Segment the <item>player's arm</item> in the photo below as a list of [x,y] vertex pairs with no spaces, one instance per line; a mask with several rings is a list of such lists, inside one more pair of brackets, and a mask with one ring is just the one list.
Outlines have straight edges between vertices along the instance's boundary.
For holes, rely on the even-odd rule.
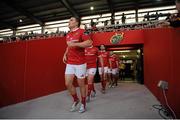
[[104,65],[104,62],[102,56],[98,56],[100,63],[100,64],[103,68]]
[[67,59],[68,47],[67,47],[63,57],[63,62],[66,63],[67,61]]
[[98,61],[99,61],[98,48],[96,48],[96,54],[95,54],[97,59],[96,60],[96,64],[97,62]]
[[82,33],[81,38],[82,42],[68,42],[68,46],[71,47],[79,47],[84,48],[92,46],[92,41],[90,35],[89,37],[89,32],[87,31],[82,31]]
[[68,44],[68,47],[79,47],[83,48],[90,47],[92,44],[92,40],[88,39],[90,40],[88,40],[81,42],[70,42],[66,43]]
[[110,70],[112,70],[112,62],[113,61],[109,60]]
[[120,61],[116,60],[116,65],[118,69],[119,63],[119,62]]
[[102,56],[98,56],[100,64],[102,69],[102,73],[104,73],[104,61]]

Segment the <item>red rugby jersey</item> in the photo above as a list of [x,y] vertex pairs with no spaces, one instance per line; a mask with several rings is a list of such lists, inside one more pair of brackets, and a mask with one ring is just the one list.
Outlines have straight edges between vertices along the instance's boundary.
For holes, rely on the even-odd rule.
[[[109,52],[105,51],[99,51],[98,54],[98,56],[103,58],[104,66],[104,67],[108,67],[109,65]],[[99,67],[102,67],[100,61],[99,63]]]
[[85,48],[85,53],[87,66],[88,70],[90,68],[96,68],[97,65],[96,65],[98,53],[98,48],[94,47],[87,47],[89,48]]
[[118,59],[117,56],[113,55],[109,57],[109,62],[110,60],[112,69],[117,68],[117,64],[116,63]]
[[[79,65],[82,64],[86,63],[85,58],[85,53],[84,49],[86,48],[76,47],[68,47],[67,58],[67,64]],[[84,29],[83,29],[78,28],[70,32],[66,35],[66,41],[69,42],[82,42],[90,39],[90,36],[86,33]]]

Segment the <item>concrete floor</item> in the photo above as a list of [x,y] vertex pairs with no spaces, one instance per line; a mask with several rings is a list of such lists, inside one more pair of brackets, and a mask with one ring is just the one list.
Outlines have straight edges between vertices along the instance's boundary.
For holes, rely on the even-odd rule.
[[25,118],[37,118],[35,119],[41,118],[45,118],[52,119],[56,118],[65,119],[72,119],[70,118],[76,119],[80,118],[87,119],[119,119],[121,118],[126,119],[130,119],[134,118],[139,119],[143,118],[146,119],[161,118],[158,113],[158,111],[152,108],[152,105],[156,104],[160,104],[147,88],[143,85],[142,85],[135,83],[119,83],[119,87],[113,88],[108,89],[106,94],[101,94],[100,91],[100,84],[96,84],[97,94],[97,96],[89,103],[87,103],[87,111],[84,113],[73,112],[69,112],[69,109],[72,102],[70,101],[72,100],[67,91],[65,91],[53,94],[43,97],[35,99],[25,102],[13,105],[8,106],[0,109],[0,118],[12,118],[16,119]]

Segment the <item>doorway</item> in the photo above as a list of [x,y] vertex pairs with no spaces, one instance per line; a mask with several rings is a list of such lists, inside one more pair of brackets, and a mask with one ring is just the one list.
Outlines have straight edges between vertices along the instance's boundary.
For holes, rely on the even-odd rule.
[[[107,51],[112,51],[118,56],[119,60],[119,78],[118,82],[130,82],[135,83],[144,84],[144,72],[143,67],[144,69],[143,58],[143,45],[134,45],[132,46],[105,46],[107,47]],[[97,72],[95,76],[95,82],[100,82],[100,77],[97,70]],[[123,68],[124,67],[123,71],[121,68]]]
[[143,45],[132,45],[130,46],[121,46],[123,47],[116,46],[114,47],[110,46],[108,47],[107,45],[107,50],[109,51],[113,51],[117,56],[118,54],[119,60],[119,82],[135,82],[140,84],[144,84],[144,75],[143,53]]

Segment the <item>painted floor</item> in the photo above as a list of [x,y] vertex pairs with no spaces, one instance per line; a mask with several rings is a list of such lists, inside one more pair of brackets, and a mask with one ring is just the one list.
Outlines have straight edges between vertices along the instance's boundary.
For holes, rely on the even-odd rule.
[[[88,104],[87,102],[87,111],[84,113],[73,112],[69,112],[70,107],[72,103],[72,99],[69,95],[67,91],[65,91],[53,94],[35,99],[29,101],[8,106],[0,109],[0,118],[11,118],[18,119],[23,118],[34,119],[32,118],[41,119],[45,118],[48,119],[80,119],[78,118],[85,119],[135,119],[133,118],[140,119],[152,119],[156,118],[157,119],[161,118],[158,113],[158,111],[153,108],[152,105],[160,103],[157,100],[145,86],[137,83],[130,83],[122,82],[124,83],[119,83],[117,87],[115,88],[108,88],[106,94],[102,94],[100,91],[100,84],[96,84],[96,88],[97,92],[96,97],[92,99]],[[79,91],[79,88],[76,89]]]

